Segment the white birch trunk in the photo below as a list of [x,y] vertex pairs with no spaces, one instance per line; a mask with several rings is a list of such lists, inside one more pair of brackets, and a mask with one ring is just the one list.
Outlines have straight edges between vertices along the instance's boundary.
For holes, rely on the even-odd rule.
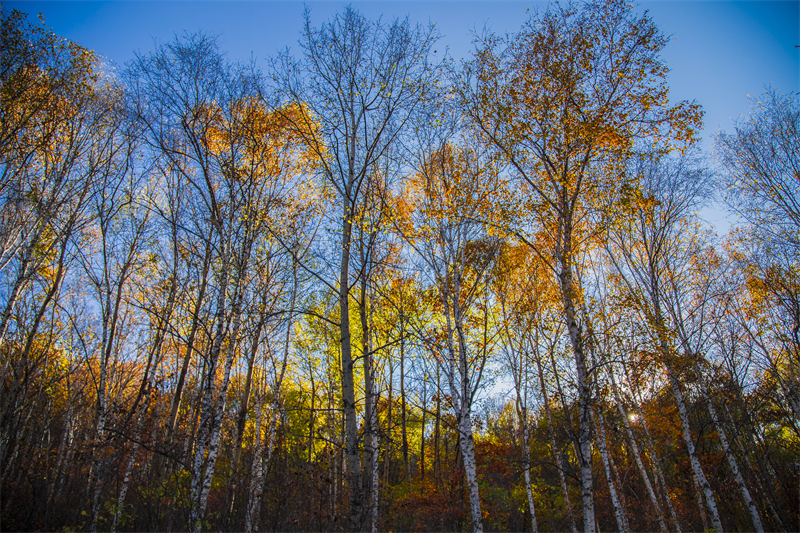
[[[674,528],[677,533],[681,533],[681,529],[667,486],[666,482],[660,462],[660,458],[656,451],[648,426],[647,421],[641,408],[641,400],[636,389],[632,387],[632,392],[634,396],[634,401],[632,405],[634,406],[645,436],[645,440],[651,457],[651,462],[656,473],[657,480],[670,514],[670,518]],[[624,362],[622,365],[626,380],[631,384],[631,380]]]
[[717,431],[719,440],[725,454],[726,459],[735,479],[749,513],[754,529],[758,533],[764,533],[763,526],[755,503],[752,498],[738,467],[738,464],[729,444],[726,434],[714,407],[704,378],[700,372],[700,376],[699,381],[709,414]]
[[469,411],[462,410],[462,414],[459,426],[459,438],[461,450],[469,492],[471,515],[473,526],[474,533],[483,533],[482,515],[476,469],[476,461],[474,445],[474,439],[472,431],[471,417]]
[[591,382],[587,366],[583,332],[576,315],[576,288],[574,284],[572,267],[567,254],[563,254],[560,259],[561,267],[559,278],[564,309],[564,316],[574,354],[578,383],[579,428],[578,439],[578,460],[580,464],[584,533],[596,533],[596,524],[593,494],[593,475],[591,445]]
[[372,479],[371,502],[371,529],[372,533],[377,533],[378,529],[379,493],[379,440],[377,428],[377,395],[373,395],[373,399],[372,416],[374,420],[372,425],[373,431],[371,437],[371,447],[373,456],[371,473]]
[[[224,265],[222,271],[214,321],[215,333],[214,339],[209,356],[208,371],[205,377],[203,401],[197,437],[197,443],[193,465],[191,489],[192,505],[190,512],[189,525],[190,532],[198,532],[201,528],[201,521],[205,512],[205,503],[203,493],[208,494],[206,487],[210,488],[212,471],[210,475],[207,468],[204,473],[202,466],[206,459],[207,450],[211,459],[212,444],[217,424],[221,422],[217,420],[217,403],[214,398],[214,383],[217,371],[217,364],[223,341],[225,325],[225,314],[228,278],[228,270]],[[223,265],[228,263],[223,252]],[[216,451],[213,452],[215,461]]]
[[[527,407],[527,394],[528,388],[527,379],[528,373],[523,371],[523,366],[527,366],[527,359],[523,355],[523,348],[524,339],[521,343],[519,353],[514,347],[507,321],[505,321],[505,330],[509,349],[511,350],[511,368],[514,379],[517,412],[521,433],[524,467],[524,477],[529,510],[531,517],[531,533],[538,533],[538,527],[533,499],[530,469],[530,460],[529,437]],[[506,316],[505,303],[501,301],[504,316]],[[523,375],[526,379],[523,385]]]
[[138,425],[137,430],[131,452],[127,462],[125,472],[116,507],[114,514],[111,530],[112,533],[116,533],[119,519],[122,513],[130,482],[133,468],[135,461],[136,454],[138,450],[138,442],[142,427],[143,417],[140,417],[140,421]]
[[607,447],[606,435],[603,418],[598,406],[598,412],[593,414],[599,438],[598,440],[600,452],[606,475],[610,496],[615,513],[618,530],[622,533],[629,533],[629,528],[628,523],[624,508],[621,504],[616,490]]
[[[65,418],[65,427],[60,440],[57,453],[57,460],[52,479],[56,484],[56,486],[48,486],[48,494],[46,506],[46,514],[49,510],[54,500],[58,494],[63,483],[62,472],[69,450],[72,446],[73,432],[73,411],[74,405],[72,401],[69,401]],[[44,528],[47,529],[47,523]]]
[[474,445],[474,439],[471,420],[471,392],[468,377],[466,347],[462,328],[461,317],[456,315],[456,327],[458,336],[459,366],[459,371],[461,378],[461,415],[459,419],[459,439],[469,492],[471,513],[474,533],[483,533],[482,513],[477,478],[477,466]]
[[[236,343],[241,322],[241,293],[236,296],[237,301],[234,311],[234,325],[226,352],[226,360],[224,368],[223,379],[217,399],[212,409],[210,429],[210,442],[208,447],[207,464],[199,497],[198,515],[196,520],[200,520],[204,516],[219,452],[222,427],[227,405],[227,390],[229,386],[231,371],[236,351]],[[238,286],[237,292],[242,289]]]
[[565,467],[562,460],[561,455],[558,451],[549,400],[543,375],[543,371],[538,354],[536,360],[544,403],[545,412],[547,420],[550,443],[552,452],[558,472],[560,484],[565,505],[565,510],[568,517],[572,533],[578,533],[577,526],[574,517],[573,509],[570,501],[568,487],[566,482]]
[[[775,524],[779,525],[782,531],[788,531],[786,524],[788,522],[782,508],[776,508],[778,500],[771,482],[769,471],[764,459],[763,454],[756,452],[756,459],[764,479],[755,471],[748,456],[748,451],[740,439],[736,441],[739,451],[745,462],[747,468],[756,475],[753,476],[756,487],[756,494],[763,494],[767,496],[763,499]],[[755,437],[749,417],[750,416],[746,416],[745,434],[746,444],[752,447],[753,450],[757,450]],[[746,409],[738,392],[737,390],[737,397],[739,405],[742,409]],[[725,407],[730,419],[733,418],[726,403]]]
[[257,417],[257,428],[250,487],[249,492],[249,498],[245,521],[245,532],[250,533],[258,532],[258,518],[260,514],[267,471],[274,448],[275,435],[278,418],[279,408],[277,404],[273,404],[271,417],[268,428],[268,434],[266,438],[267,446],[266,456],[263,452],[263,442],[260,433],[263,408],[259,401]]
[[290,306],[290,313],[283,344],[283,351],[280,371],[275,367],[275,377],[272,386],[273,405],[271,418],[268,430],[266,457],[262,457],[261,424],[263,409],[263,401],[259,401],[257,407],[256,439],[248,503],[245,521],[245,530],[249,533],[258,532],[258,518],[260,514],[267,471],[274,450],[276,431],[280,406],[280,397],[282,382],[287,364],[292,330],[297,291],[297,277],[296,264],[293,264],[293,285]]
[[[669,379],[672,386],[674,398],[677,404],[679,415],[681,422],[683,435],[692,468],[694,479],[699,489],[705,497],[706,504],[711,520],[712,527],[718,532],[723,531],[714,495],[702,469],[691,435],[690,425],[686,406],[681,393],[678,381],[670,365],[666,364]],[[700,506],[702,512],[702,501]]]
[[[451,392],[454,410],[458,420],[459,444],[462,456],[469,493],[471,515],[474,533],[483,533],[482,515],[477,477],[477,468],[474,447],[474,439],[472,431],[469,385],[467,381],[466,354],[466,347],[464,343],[458,310],[458,283],[453,292],[453,307],[454,315],[451,319],[449,295],[445,295],[442,299],[445,306],[445,313],[447,328],[448,366],[445,370]],[[453,344],[453,339],[454,333],[457,338],[457,348]],[[456,383],[456,372],[458,372],[458,387]],[[456,359],[458,359],[458,370],[456,370]]]
[[132,450],[128,459],[122,485],[120,491],[111,529],[112,533],[116,533],[119,518],[124,508],[125,501],[130,484],[132,473],[147,412],[149,408],[151,397],[150,384],[153,383],[156,368],[159,360],[159,356],[155,354],[153,363],[147,373],[145,380],[145,397],[137,418],[137,426],[134,434]]
[[[688,414],[681,390],[679,381],[675,373],[670,360],[672,353],[667,336],[665,322],[661,306],[658,286],[652,280],[651,294],[656,333],[662,357],[662,362],[667,371],[668,378],[670,382],[681,422],[683,437],[691,463],[694,481],[698,490],[698,502],[705,529],[707,529],[700,491],[705,498],[706,507],[710,515],[711,525],[718,533],[723,531],[714,495],[710,485],[704,473],[693,442]],[[652,275],[650,279],[655,279]]]
[[[107,386],[108,360],[106,356],[107,351],[105,345],[108,342],[110,347],[111,341],[104,338],[101,354],[102,361],[98,379],[97,422],[95,436],[96,443],[99,444],[105,435],[105,429],[107,413],[107,395],[106,390]],[[100,509],[100,500],[106,465],[99,455],[103,450],[95,448],[92,453],[93,458],[91,471],[94,475],[90,476],[93,486],[90,533],[96,533]],[[104,325],[104,333],[106,328]]]
[[531,518],[531,533],[538,533],[538,527],[534,505],[530,470],[530,465],[529,434],[527,425],[527,421],[523,419],[522,422],[523,452],[524,466],[525,464],[524,476],[526,488],[526,492]]
[[347,460],[347,468],[348,488],[350,497],[349,524],[351,530],[356,531],[361,529],[363,518],[362,478],[360,450],[358,434],[355,392],[354,363],[352,355],[352,344],[350,322],[350,263],[352,232],[352,207],[348,200],[354,178],[352,168],[348,180],[347,193],[343,208],[341,256],[339,283],[340,338],[342,377],[342,400],[345,419],[345,448]]
[[[612,368],[609,372],[616,404],[625,428],[627,438],[634,456],[636,464],[652,505],[657,517],[660,533],[667,533],[667,528],[663,512],[656,496],[648,473],[642,461],[641,454],[631,427],[627,412],[624,407],[620,396]],[[658,460],[654,456],[654,461]]]
[[253,448],[253,457],[250,475],[250,483],[248,493],[249,497],[245,517],[245,532],[252,533],[257,530],[257,526],[253,526],[256,519],[256,500],[260,501],[263,494],[262,468],[263,464],[261,459],[263,451],[263,440],[261,436],[263,405],[263,399],[259,398],[256,404],[255,423],[254,432],[255,436]]

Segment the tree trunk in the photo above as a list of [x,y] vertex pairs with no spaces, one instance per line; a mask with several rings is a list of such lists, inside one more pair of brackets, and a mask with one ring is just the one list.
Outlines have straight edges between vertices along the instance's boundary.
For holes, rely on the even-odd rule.
[[211,459],[211,454],[216,455],[216,451],[212,449],[217,424],[222,422],[217,420],[217,402],[214,397],[214,385],[216,378],[218,361],[224,337],[228,278],[227,261],[223,260],[222,264],[220,285],[218,291],[214,324],[215,329],[214,340],[208,358],[208,369],[204,381],[202,405],[197,437],[197,443],[192,471],[191,495],[192,499],[189,528],[193,532],[200,531],[202,526],[201,521],[205,513],[205,504],[211,482],[211,476],[208,471],[203,469],[207,450]]
[[599,437],[598,441],[601,457],[606,475],[610,496],[614,510],[618,529],[622,533],[629,533],[629,527],[624,507],[622,506],[616,490],[613,473],[612,471],[606,439],[605,424],[601,409],[598,405],[597,413],[594,413],[595,423]]
[[[657,518],[659,525],[659,530],[663,533],[667,533],[667,528],[662,510],[654,491],[649,475],[642,461],[641,454],[631,427],[627,412],[624,407],[621,399],[614,375],[613,368],[608,371],[611,380],[612,388],[616,405],[624,425],[629,444],[633,453],[635,461],[652,506]],[[654,456],[654,461],[658,460]]]
[[[444,305],[444,312],[447,331],[446,339],[448,358],[448,365],[445,370],[450,389],[454,411],[457,420],[458,440],[460,456],[464,469],[469,495],[472,524],[475,533],[483,533],[482,515],[477,477],[477,468],[471,419],[471,409],[472,393],[468,372],[467,349],[463,327],[463,318],[461,314],[459,277],[456,272],[452,289],[440,290],[441,300]],[[457,347],[452,343],[455,335]]]
[[[527,405],[527,372],[523,371],[523,364],[524,356],[521,343],[519,353],[514,347],[510,331],[506,323],[505,329],[508,345],[511,352],[512,368],[514,379],[516,412],[521,434],[521,446],[523,454],[524,478],[529,511],[531,519],[531,533],[538,533],[538,527],[534,505],[530,470],[531,468]],[[503,303],[503,313],[505,316],[505,307]],[[523,375],[526,380],[523,382]]]
[[310,393],[309,425],[307,446],[308,452],[307,463],[311,464],[313,460],[314,444],[314,434],[316,417],[315,415],[316,407],[315,403],[316,399],[316,383],[313,377],[313,371],[310,371],[309,375],[311,388]]
[[699,382],[709,414],[716,429],[721,446],[724,452],[727,461],[749,513],[754,529],[758,533],[764,533],[763,526],[755,503],[752,498],[739,469],[738,464],[732,450],[723,427],[718,417],[708,390],[705,379],[700,371],[699,374]]
[[260,435],[261,422],[263,409],[259,401],[256,427],[257,429],[253,460],[253,465],[251,471],[251,481],[249,491],[249,498],[245,520],[245,532],[250,533],[258,532],[258,524],[268,468],[275,445],[276,429],[280,408],[278,402],[273,402],[266,440],[267,445],[266,454],[263,453],[263,442]]
[[593,479],[591,445],[591,385],[589,373],[586,364],[586,357],[582,330],[577,320],[576,311],[576,299],[572,268],[570,264],[568,254],[560,258],[561,270],[559,277],[564,307],[564,316],[574,354],[578,380],[579,431],[578,437],[579,459],[581,474],[581,482],[583,509],[584,533],[595,533],[595,517],[593,495]]
[[[710,514],[712,527],[717,531],[724,531],[722,527],[714,496],[710,486],[704,474],[691,436],[691,432],[687,409],[680,389],[679,382],[670,364],[667,363],[666,366],[675,401],[677,405],[682,427],[683,435],[692,468],[695,484],[705,497],[706,506]],[[700,502],[702,511],[702,500]]]
[[150,391],[146,391],[147,396],[138,417],[136,429],[134,433],[132,449],[128,459],[113,519],[111,530],[112,533],[116,533],[119,519],[124,510],[125,502],[130,483],[137,452],[139,447],[139,443],[149,405],[149,401]]
[[632,404],[634,406],[645,436],[645,440],[650,454],[652,466],[656,473],[656,478],[664,499],[669,511],[671,520],[676,532],[681,533],[680,524],[677,517],[661,466],[661,460],[656,451],[654,443],[650,433],[647,421],[641,408],[641,397],[635,386],[634,386],[624,361],[622,365],[626,380],[631,384],[631,389],[634,396],[634,400]]
[[245,530],[249,533],[258,531],[258,518],[260,514],[267,471],[275,446],[276,430],[278,422],[278,414],[281,409],[281,399],[282,383],[287,365],[291,338],[298,286],[296,260],[293,260],[292,269],[293,281],[288,320],[286,328],[286,334],[283,340],[283,350],[280,370],[275,368],[276,373],[272,387],[273,405],[267,440],[267,451],[266,456],[262,458],[261,423],[263,408],[263,400],[257,403],[256,443],[255,441],[250,487],[248,492],[249,496],[245,520]]
[[247,361],[247,370],[240,408],[239,408],[233,445],[233,456],[231,461],[230,476],[228,485],[227,506],[229,524],[236,499],[237,481],[243,476],[239,471],[247,411],[248,411],[256,357],[258,351],[261,335],[266,319],[264,308],[268,291],[264,291],[262,298],[262,314],[252,338],[250,356]]
[[[709,483],[705,476],[695,448],[691,433],[691,429],[687,410],[680,387],[680,383],[675,373],[672,363],[673,357],[668,338],[664,317],[661,306],[660,293],[656,276],[651,274],[650,295],[652,299],[652,316],[656,336],[661,354],[662,363],[666,368],[668,377],[678,409],[684,440],[690,460],[695,484],[705,497],[706,506],[710,515],[712,527],[717,531],[723,531],[715,499]],[[702,497],[698,501],[701,513],[703,512]]]
[[[789,520],[781,505],[773,484],[773,477],[764,456],[768,453],[768,448],[764,446],[759,446],[760,442],[757,434],[754,430],[752,419],[742,396],[741,388],[737,383],[735,387],[735,395],[737,403],[744,419],[744,433],[746,440],[746,444],[754,452],[761,476],[755,476],[757,483],[767,490],[757,488],[756,493],[766,493],[766,500],[776,524],[780,526],[783,531],[790,531],[788,526]],[[740,447],[740,451],[745,460],[749,462],[748,451],[741,441],[737,441]]]
[[[226,348],[226,357],[223,369],[223,377],[219,393],[212,409],[212,419],[206,469],[204,482],[200,496],[200,519],[204,515],[219,452],[222,427],[227,407],[227,393],[230,382],[230,377],[233,364],[236,357],[239,335],[242,319],[242,306],[247,267],[247,252],[241,262],[233,297],[233,306],[230,317],[226,321],[225,327],[219,331],[221,336],[226,336],[225,332],[230,331]],[[221,342],[218,346],[214,346],[217,353],[215,357],[219,357]],[[230,325],[231,321],[233,325],[231,329]]]
[[[371,337],[371,308],[368,304],[367,277],[367,265],[362,265],[364,270],[361,275],[359,307],[359,314],[362,331],[362,358],[364,373],[365,399],[365,439],[366,443],[364,457],[366,465],[365,469],[364,492],[367,502],[367,512],[370,522],[370,530],[377,533],[378,495],[378,454],[377,397],[375,389],[373,359]],[[362,261],[366,262],[370,259],[362,257]]]
[[407,435],[407,410],[405,386],[405,341],[404,320],[401,313],[400,324],[400,333],[401,337],[400,348],[400,383],[401,405],[401,444],[404,463],[404,467],[405,481],[410,481],[411,477],[408,440]]
[[420,446],[420,477],[423,482],[425,479],[425,431],[427,407],[427,381],[423,382],[422,406],[421,423]]
[[462,407],[461,415],[459,425],[459,437],[460,449],[464,466],[469,493],[471,514],[474,533],[483,533],[482,515],[477,477],[476,466],[477,468],[474,446],[474,442],[470,412]]
[[187,340],[185,352],[176,387],[171,404],[169,416],[167,423],[167,440],[173,435],[176,427],[177,417],[183,395],[185,381],[194,348],[195,339],[200,323],[200,310],[204,302],[206,289],[208,280],[208,274],[211,262],[211,244],[208,240],[202,269],[200,285],[198,294],[192,314],[192,320],[189,335]]
[[436,412],[434,424],[434,478],[435,486],[438,488],[441,476],[440,450],[441,432],[441,396],[442,392],[440,380],[440,369],[437,363],[436,368],[437,385],[436,394]]
[[[377,430],[374,430],[371,435],[371,449],[373,458],[371,464],[371,499],[370,503],[371,507],[371,529],[372,533],[377,533],[378,529],[379,497],[379,438]],[[377,427],[377,395],[373,400],[373,415],[375,424],[373,427]]]
[[[45,507],[44,530],[50,530],[49,523],[50,510],[54,507],[54,502],[57,502],[64,483],[64,465],[68,464],[71,450],[73,445],[74,431],[74,423],[73,419],[74,401],[68,401],[67,410],[65,417],[64,426],[58,448],[56,465],[53,471],[54,475],[51,478],[51,482],[48,486],[47,497]],[[71,400],[70,395],[70,390],[69,377],[67,377],[67,389],[68,400]]]
[[392,446],[394,426],[393,413],[393,387],[394,365],[393,357],[388,357],[389,373],[389,378],[387,382],[388,394],[386,421],[386,431],[387,437],[384,452],[384,485],[389,486],[390,480],[391,458],[393,450]]
[[360,531],[364,517],[363,512],[361,459],[360,457],[355,397],[354,362],[352,356],[352,343],[350,325],[349,278],[352,225],[352,210],[347,202],[344,209],[342,227],[342,250],[339,283],[339,299],[342,370],[342,397],[345,420],[345,451],[347,462],[347,475],[350,500],[349,525],[351,531]]
[[534,505],[530,470],[531,464],[529,442],[529,435],[527,419],[527,409],[523,406],[520,410],[520,419],[522,431],[522,441],[521,443],[523,451],[524,473],[525,484],[529,510],[531,518],[531,533],[538,533],[538,527]]
[[570,499],[566,481],[565,470],[561,455],[558,450],[548,395],[543,375],[543,371],[539,355],[536,349],[536,359],[545,412],[547,421],[551,447],[558,473],[567,515],[572,533],[578,532]]
[[[253,457],[250,472],[250,481],[248,493],[249,498],[247,504],[245,516],[245,532],[252,533],[258,530],[258,516],[260,513],[260,504],[263,494],[263,472],[264,468],[263,453],[262,424],[264,397],[257,393],[255,407],[255,419],[253,431],[255,436],[253,446]],[[270,428],[274,426],[272,419],[270,422]],[[268,439],[272,435],[268,435]]]

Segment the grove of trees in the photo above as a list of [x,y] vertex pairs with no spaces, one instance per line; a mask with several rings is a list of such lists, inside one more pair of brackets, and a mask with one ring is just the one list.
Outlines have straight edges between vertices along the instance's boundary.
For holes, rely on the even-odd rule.
[[[621,0],[591,0],[551,5],[534,13],[515,35],[478,37],[472,58],[460,63],[435,58],[436,26],[367,19],[351,6],[317,27],[307,10],[298,54],[278,53],[266,70],[230,60],[208,33],[183,33],[110,74],[94,52],[60,37],[19,11],[1,11],[0,84],[0,527],[4,531],[573,531],[798,531],[800,519],[800,96],[768,88],[731,132],[718,134],[713,156],[698,147],[703,111],[696,102],[671,103],[662,52],[667,40],[650,17]],[[723,239],[697,213],[713,202],[724,202],[740,221]]]

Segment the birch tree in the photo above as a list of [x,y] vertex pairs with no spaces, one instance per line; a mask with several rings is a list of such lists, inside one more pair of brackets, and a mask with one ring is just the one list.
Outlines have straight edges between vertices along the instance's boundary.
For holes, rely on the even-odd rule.
[[489,281],[501,242],[498,236],[487,233],[481,221],[493,207],[500,206],[505,195],[495,160],[480,153],[477,149],[446,143],[433,151],[422,154],[419,171],[411,182],[413,202],[416,208],[413,218],[402,222],[399,228],[419,257],[434,284],[441,315],[440,332],[433,333],[440,343],[437,362],[448,383],[458,430],[458,437],[468,486],[473,530],[477,532],[484,531],[477,475],[472,418],[473,405],[497,333],[489,318]]
[[[533,499],[531,475],[532,460],[530,452],[530,435],[529,392],[532,388],[529,382],[532,376],[531,361],[534,357],[529,349],[532,339],[536,337],[536,329],[541,327],[546,310],[552,299],[552,287],[548,285],[546,276],[530,267],[534,265],[541,267],[541,263],[530,259],[531,250],[523,244],[514,245],[506,244],[497,263],[493,277],[493,288],[502,319],[502,333],[506,363],[512,376],[515,395],[515,404],[521,432],[525,486],[531,520],[531,532],[537,533],[538,527]],[[547,398],[547,392],[542,390],[542,397]]]
[[749,279],[751,301],[769,321],[767,340],[774,350],[765,354],[773,362],[773,372],[796,419],[800,417],[800,286],[798,282],[800,241],[800,120],[800,100],[797,93],[781,94],[771,88],[752,100],[752,110],[747,121],[738,121],[732,133],[723,133],[717,139],[717,147],[724,170],[718,178],[726,204],[747,222],[737,235],[733,256]]
[[154,53],[138,56],[130,66],[129,75],[138,88],[136,95],[138,116],[150,145],[179,177],[184,188],[194,199],[189,208],[195,211],[182,232],[188,242],[203,240],[209,258],[201,261],[204,270],[211,266],[213,319],[207,333],[201,415],[193,462],[191,529],[200,529],[219,452],[222,424],[227,408],[227,394],[233,366],[238,354],[244,318],[244,303],[251,288],[252,266],[258,239],[277,223],[285,206],[283,197],[289,185],[288,177],[304,168],[304,155],[294,150],[295,141],[286,122],[293,112],[290,108],[271,115],[258,87],[259,77],[251,68],[226,62],[212,37],[196,34],[158,47]]
[[587,235],[586,216],[597,196],[616,185],[623,156],[633,149],[636,140],[646,137],[663,137],[680,141],[691,138],[701,116],[697,107],[685,102],[670,108],[665,77],[667,69],[659,55],[667,41],[649,17],[636,14],[629,5],[617,0],[594,3],[557,5],[533,16],[517,34],[504,41],[490,36],[479,47],[475,60],[468,65],[463,88],[469,116],[512,166],[536,211],[537,222],[552,238],[542,253],[558,281],[563,305],[563,316],[568,330],[578,376],[579,440],[584,529],[588,533],[595,532],[591,446],[591,370],[587,362],[585,325],[581,321],[582,291],[575,272],[580,250]]
[[[659,361],[666,369],[669,382],[678,410],[684,440],[691,464],[694,481],[704,497],[697,496],[699,504],[704,499],[714,529],[721,530],[722,526],[716,500],[697,453],[690,426],[684,381],[679,373],[681,368],[691,368],[696,362],[685,331],[689,326],[683,317],[690,315],[682,307],[688,304],[686,291],[687,280],[693,275],[692,268],[704,253],[703,241],[696,222],[692,218],[692,210],[707,194],[707,174],[688,157],[675,160],[671,166],[647,160],[636,168],[636,175],[641,177],[642,185],[627,190],[630,194],[621,201],[633,215],[630,222],[624,222],[610,233],[614,247],[609,249],[608,257],[627,284],[627,289],[637,309],[648,323],[650,333],[660,356]],[[702,321],[703,310],[697,308],[697,314]],[[700,304],[704,305],[707,300],[700,298]]]
[[338,220],[338,248],[340,255],[338,270],[330,287],[336,292],[339,304],[342,368],[342,405],[345,416],[345,427],[348,487],[350,496],[349,527],[354,531],[360,530],[366,519],[365,503],[367,497],[362,488],[362,480],[355,385],[355,362],[349,318],[351,291],[356,282],[351,272],[354,219],[367,193],[367,180],[403,130],[409,115],[422,100],[433,71],[428,55],[435,38],[432,27],[413,26],[406,20],[387,23],[368,21],[352,7],[348,7],[319,28],[312,27],[310,11],[306,11],[301,41],[302,57],[296,60],[286,52],[279,59],[276,73],[277,83],[285,99],[296,104],[302,113],[291,122],[317,158],[319,176],[333,194],[341,211]]
[[102,186],[107,176],[118,178],[126,173],[132,144],[125,134],[122,90],[118,85],[101,78],[95,55],[77,44],[59,39],[45,27],[26,25],[22,13],[2,13],[2,119],[0,137],[0,279],[0,346],[7,352],[2,359],[0,458],[4,467],[3,476],[8,475],[22,443],[19,433],[20,401],[30,378],[41,370],[57,337],[55,327],[63,288],[86,245],[96,242],[86,236],[88,222],[92,220],[91,198]]

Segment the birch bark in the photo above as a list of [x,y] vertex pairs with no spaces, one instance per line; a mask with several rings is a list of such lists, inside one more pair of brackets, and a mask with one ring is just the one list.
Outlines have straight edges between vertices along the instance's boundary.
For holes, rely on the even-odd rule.
[[[501,305],[505,319],[504,324],[507,347],[510,352],[510,367],[514,383],[516,412],[521,435],[521,445],[523,453],[523,462],[525,486],[529,512],[531,516],[531,533],[538,533],[538,527],[534,505],[530,471],[531,466],[527,405],[527,393],[528,389],[527,378],[527,360],[522,349],[516,350],[508,325],[509,321],[506,314],[505,301],[503,300]],[[524,338],[519,345],[523,346]]]
[[[679,382],[671,365],[666,364],[669,379],[672,389],[674,398],[676,402],[681,423],[684,440],[690,460],[695,483],[704,496],[707,509],[710,515],[712,527],[719,532],[724,531],[720,519],[715,498],[705,475],[698,457],[691,433],[687,409],[684,401]],[[702,511],[702,499],[699,503]]]
[[719,533],[723,530],[713,491],[703,471],[693,440],[686,406],[681,389],[680,384],[673,367],[672,360],[673,356],[669,341],[666,336],[665,320],[661,309],[660,294],[657,279],[652,273],[651,265],[651,289],[650,296],[652,300],[652,308],[655,331],[658,340],[661,353],[661,361],[666,369],[681,422],[682,432],[687,451],[689,456],[695,483],[704,496],[706,507],[709,513],[712,527]]
[[594,420],[597,431],[599,437],[598,441],[600,452],[606,475],[610,496],[614,510],[618,529],[622,533],[626,533],[630,531],[624,508],[621,504],[614,482],[614,478],[609,458],[604,422],[599,406],[598,413],[594,413]]
[[561,455],[558,451],[549,400],[542,367],[538,351],[535,350],[536,356],[536,361],[546,417],[548,426],[548,431],[552,453],[555,461],[565,505],[565,509],[569,522],[572,533],[577,533],[577,528],[566,482],[565,467]]
[[[199,531],[202,527],[201,521],[205,512],[205,504],[203,493],[207,494],[206,485],[210,486],[210,477],[203,467],[206,457],[206,452],[210,450],[217,423],[216,416],[216,401],[214,397],[214,392],[218,366],[218,361],[224,336],[229,273],[227,268],[221,269],[214,321],[214,339],[208,357],[208,368],[204,377],[203,386],[203,395],[192,472],[191,492],[192,498],[192,505],[189,516],[189,528],[193,533]],[[223,265],[228,265],[224,247],[221,251]]]
[[523,407],[521,410],[523,459],[524,463],[524,477],[529,510],[531,517],[531,533],[538,533],[538,527],[533,498],[533,494],[530,471],[531,465],[529,442],[529,433],[527,421],[527,409]]
[[663,533],[668,531],[662,510],[654,491],[649,475],[643,463],[641,455],[636,439],[633,434],[628,414],[622,402],[614,375],[613,368],[610,368],[608,373],[611,380],[612,389],[617,407],[624,425],[629,444],[633,453],[636,464],[659,524],[659,530]]
[[245,521],[245,532],[250,533],[257,532],[259,527],[259,520],[267,471],[274,449],[278,418],[281,407],[282,384],[288,363],[298,290],[297,261],[293,260],[292,271],[293,279],[292,290],[285,336],[283,340],[282,358],[278,366],[273,362],[272,405],[272,413],[268,428],[266,456],[263,456],[263,442],[261,438],[261,422],[263,415],[263,401],[257,402],[256,425],[253,462],[251,469],[251,477]]
[[700,386],[708,411],[718,435],[719,440],[727,461],[749,513],[754,529],[758,533],[763,533],[764,529],[755,503],[751,496],[744,479],[739,469],[738,464],[729,443],[725,432],[714,407],[705,379],[700,371],[699,380]]
[[421,103],[435,72],[427,58],[435,39],[433,32],[411,27],[407,21],[396,21],[389,25],[370,21],[349,6],[318,29],[311,26],[309,10],[305,14],[305,23],[301,45],[304,57],[298,62],[286,53],[279,58],[281,86],[285,96],[298,105],[300,118],[286,117],[314,155],[325,183],[334,191],[341,208],[339,279],[327,284],[338,297],[342,373],[341,377],[348,487],[350,492],[349,527],[352,531],[360,530],[365,520],[364,500],[370,496],[362,492],[361,447],[358,431],[350,317],[351,272],[350,265],[353,240],[353,220],[362,206],[369,176],[395,143],[414,109]]
[[460,450],[466,478],[469,495],[472,524],[474,533],[483,533],[482,515],[477,477],[477,467],[475,455],[471,416],[472,388],[469,379],[467,357],[459,298],[461,293],[458,273],[454,276],[452,292],[445,291],[441,296],[444,304],[447,330],[447,347],[449,354],[446,374],[450,387],[454,410],[456,415]]
[[[576,289],[573,284],[573,275],[569,254],[565,254],[560,257],[561,269],[559,276],[564,307],[564,316],[574,354],[578,380],[578,398],[579,420],[578,446],[579,450],[578,460],[580,465],[583,511],[584,533],[595,533],[595,518],[593,494],[593,476],[591,446],[591,388],[589,372],[586,365],[586,358],[582,328],[578,322],[576,314]],[[565,230],[565,237],[571,235],[571,231]],[[570,244],[564,244],[568,249]]]
[[[645,436],[645,440],[651,459],[652,466],[656,473],[656,478],[662,494],[670,513],[670,517],[674,528],[677,533],[681,533],[681,529],[677,517],[667,486],[661,465],[661,460],[655,448],[648,424],[641,407],[642,402],[640,394],[635,386],[632,386],[632,393],[634,397],[633,405]],[[630,376],[624,361],[622,365],[626,380],[631,383]]]

